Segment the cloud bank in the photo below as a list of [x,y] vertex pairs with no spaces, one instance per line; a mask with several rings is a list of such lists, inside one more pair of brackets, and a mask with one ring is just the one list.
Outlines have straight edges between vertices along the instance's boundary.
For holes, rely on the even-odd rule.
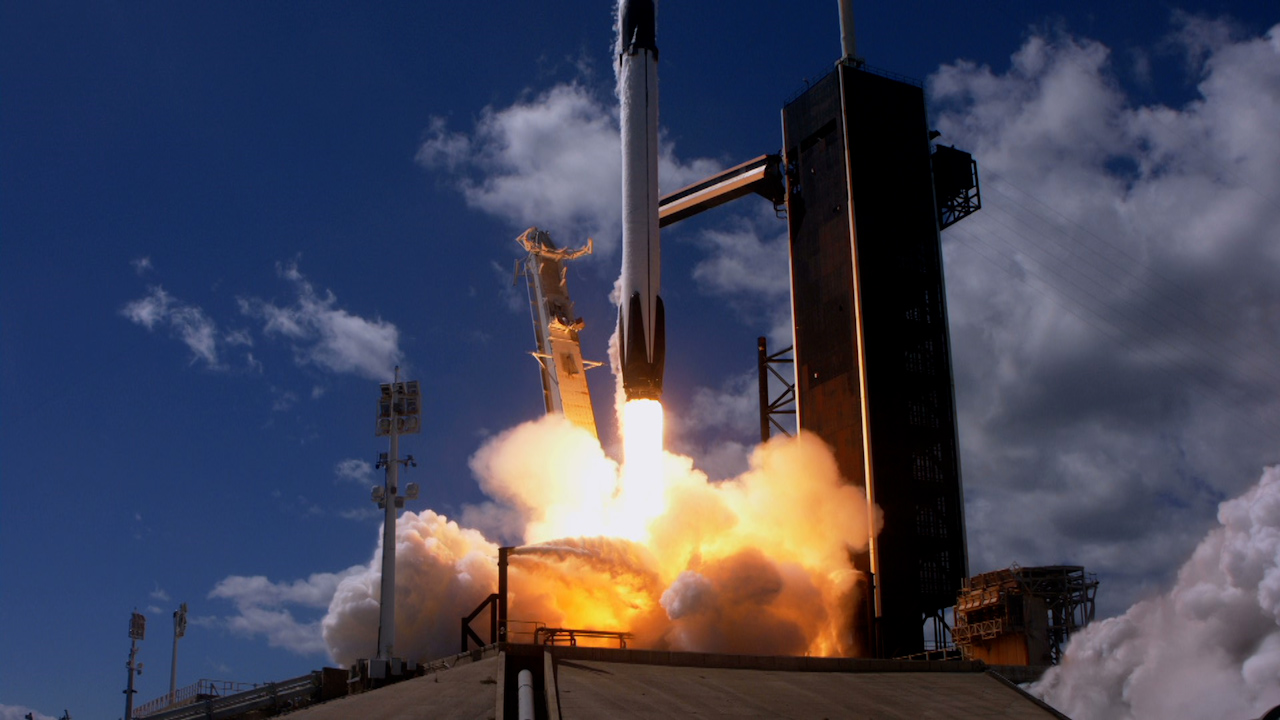
[[1004,72],[962,61],[942,67],[927,83],[942,140],[975,153],[982,174],[983,210],[943,233],[972,571],[1070,561],[1100,573],[1102,614],[1118,612],[1150,590],[1167,582],[1210,525],[1219,502],[1250,485],[1258,467],[1277,461],[1274,439],[1280,431],[1280,283],[1280,134],[1273,129],[1280,112],[1280,27],[1261,37],[1241,37],[1226,23],[1179,16],[1169,40],[1199,79],[1197,97],[1179,107],[1136,104],[1117,80],[1109,49],[1094,41],[1063,35],[1029,37]]

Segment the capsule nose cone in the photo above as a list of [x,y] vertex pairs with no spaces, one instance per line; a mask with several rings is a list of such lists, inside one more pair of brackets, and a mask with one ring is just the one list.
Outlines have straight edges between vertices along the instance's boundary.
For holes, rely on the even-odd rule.
[[641,49],[656,52],[656,13],[654,0],[622,0],[620,15],[621,26],[620,30],[621,52],[628,54],[633,54]]

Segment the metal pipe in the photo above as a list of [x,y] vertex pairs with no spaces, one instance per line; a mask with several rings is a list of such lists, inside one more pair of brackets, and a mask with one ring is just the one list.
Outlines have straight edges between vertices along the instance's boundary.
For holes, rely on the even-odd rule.
[[517,693],[518,707],[518,720],[535,720],[533,683],[531,671],[526,669],[519,672]]
[[758,368],[760,425],[761,443],[767,442],[770,438],[770,423],[769,419],[770,403],[768,389],[768,365],[767,338],[762,336],[758,338]]
[[508,570],[509,556],[514,547],[499,547],[498,570],[499,578],[497,614],[497,642],[502,643],[507,642],[507,630]]
[[852,0],[838,0],[841,31],[842,59],[857,59],[856,47],[855,24],[852,6]]

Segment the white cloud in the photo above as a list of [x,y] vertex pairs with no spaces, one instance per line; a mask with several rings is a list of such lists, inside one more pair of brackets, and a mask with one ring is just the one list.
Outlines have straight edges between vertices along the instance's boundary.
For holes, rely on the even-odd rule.
[[243,346],[252,347],[254,343],[251,335],[247,329],[239,329],[226,332],[223,336],[223,341],[230,346]]
[[238,608],[253,607],[277,607],[283,605],[298,605],[315,608],[327,607],[334,591],[343,578],[361,569],[357,567],[338,573],[318,573],[310,575],[307,579],[288,582],[272,582],[264,576],[229,576],[220,581],[209,594],[210,598],[230,599]]
[[151,598],[164,602],[168,602],[170,598],[169,594],[156,583],[155,589],[150,594]]
[[370,506],[359,507],[341,511],[337,515],[343,519],[360,522],[384,517],[384,510],[379,510],[376,506],[368,505]]
[[15,705],[0,704],[0,720],[25,720],[29,714],[36,720],[58,720],[53,716],[44,714],[25,706]]
[[400,365],[403,359],[399,344],[399,332],[395,325],[379,318],[367,319],[337,307],[337,298],[330,290],[319,294],[294,263],[276,266],[280,276],[294,284],[296,299],[291,305],[283,306],[253,298],[239,298],[240,312],[262,320],[264,335],[284,338],[292,343],[296,362],[301,365],[311,365],[336,373],[350,373],[374,380],[385,380],[392,377],[395,366]]
[[791,345],[793,341],[791,322],[788,231],[786,224],[775,217],[772,208],[762,202],[756,202],[754,214],[740,216],[723,227],[703,230],[694,237],[694,243],[707,253],[695,266],[692,275],[698,283],[699,291],[726,302],[740,317],[758,323],[762,318],[767,324],[771,347],[778,348]]
[[338,462],[335,466],[334,471],[338,478],[360,485],[367,485],[372,481],[374,468],[370,463],[362,459],[350,458]]
[[272,412],[284,412],[293,407],[297,400],[297,395],[294,393],[271,385],[270,390],[272,398]]
[[273,582],[262,576],[229,576],[218,583],[209,594],[208,598],[230,600],[236,606],[236,614],[219,620],[218,624],[241,636],[266,638],[270,646],[283,648],[302,655],[323,653],[325,649],[318,616],[315,620],[299,620],[294,613],[296,607],[317,616],[318,610],[328,607],[339,584],[347,577],[363,572],[364,568],[358,566],[339,573],[316,573],[303,580],[288,582]]
[[139,276],[141,276],[153,269],[153,265],[150,256],[142,256],[129,262]]
[[182,341],[192,351],[192,362],[202,361],[211,369],[222,369],[218,356],[216,324],[199,307],[185,304],[175,299],[159,286],[151,286],[147,296],[127,303],[120,311],[123,316],[150,331],[158,325],[167,325],[173,335]]
[[[452,176],[469,206],[508,221],[515,229],[535,225],[547,230],[566,244],[578,244],[593,236],[600,254],[608,258],[620,242],[621,170],[620,141],[615,106],[611,99],[607,104],[581,83],[564,83],[504,108],[486,107],[471,134],[449,131],[443,119],[434,118],[418,154],[419,163]],[[659,177],[663,192],[677,189],[719,170],[717,162],[703,158],[685,162],[675,156],[673,143],[661,143]]]
[[1280,283],[1280,132],[1280,26],[1263,38],[1236,38],[1214,22],[1184,17],[1173,41],[1185,43],[1198,64],[1199,97],[1179,107],[1135,104],[1112,74],[1108,49],[1096,42],[1063,36],[1029,38],[1004,73],[963,61],[943,68],[929,80],[934,122],[944,141],[973,152],[982,172],[983,210],[943,234],[972,570],[1071,561],[1101,573],[1100,607],[1104,615],[1125,608],[1154,583],[1167,582],[1212,521],[1217,503],[1247,486],[1259,466],[1277,460],[1274,439],[1280,428]]

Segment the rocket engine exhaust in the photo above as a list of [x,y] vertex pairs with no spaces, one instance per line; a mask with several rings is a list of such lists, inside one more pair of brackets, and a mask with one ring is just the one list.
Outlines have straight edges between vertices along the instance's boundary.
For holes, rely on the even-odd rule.
[[665,321],[660,289],[659,197],[658,190],[658,112],[656,14],[654,0],[621,0],[618,16],[619,85],[622,162],[623,224],[622,230],[623,250],[618,336],[620,365],[626,400],[648,399],[661,401],[665,355]]

